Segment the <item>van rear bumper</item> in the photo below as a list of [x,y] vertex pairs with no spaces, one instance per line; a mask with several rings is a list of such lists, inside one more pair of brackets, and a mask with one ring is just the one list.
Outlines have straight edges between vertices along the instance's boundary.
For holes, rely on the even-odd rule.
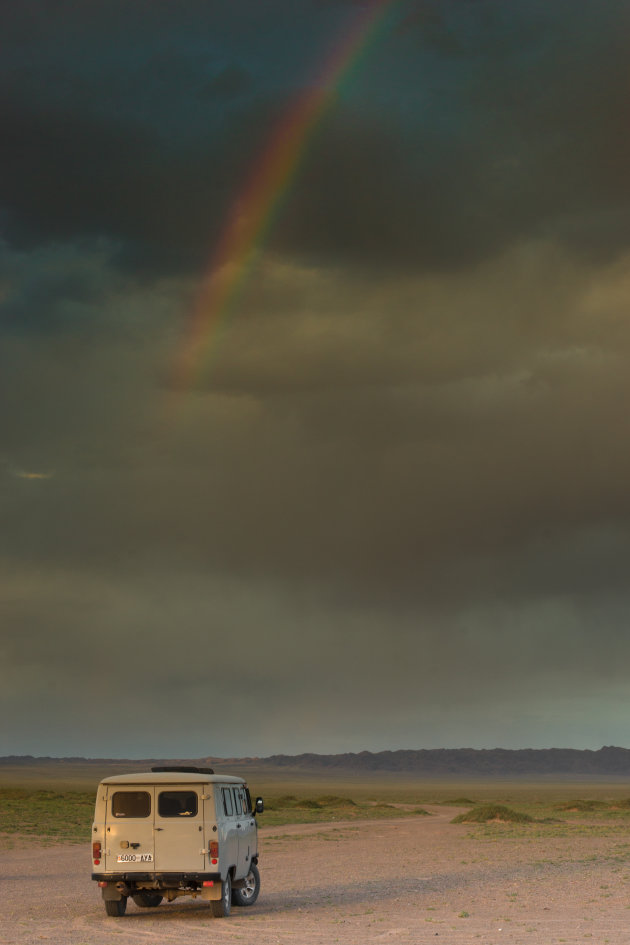
[[222,875],[218,872],[137,872],[133,872],[120,872],[92,873],[91,878],[95,881],[111,883],[125,882],[130,884],[150,882],[166,888],[200,884],[206,881],[220,882]]

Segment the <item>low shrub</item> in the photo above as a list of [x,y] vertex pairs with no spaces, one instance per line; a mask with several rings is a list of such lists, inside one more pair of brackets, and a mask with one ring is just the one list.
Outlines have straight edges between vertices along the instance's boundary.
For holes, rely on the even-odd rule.
[[266,808],[270,810],[281,810],[299,808],[318,809],[322,806],[317,800],[306,798],[299,798],[294,795],[284,795],[279,797],[270,799],[266,804]]
[[514,823],[529,823],[533,822],[533,818],[527,814],[515,811],[503,805],[495,804],[476,807],[469,811],[459,815],[454,818],[450,823],[487,823],[491,822]]
[[605,802],[596,800],[586,799],[574,799],[556,807],[556,810],[568,812],[590,812],[604,808],[608,806]]
[[323,807],[357,807],[356,803],[351,798],[334,795],[323,795],[316,799],[318,804]]

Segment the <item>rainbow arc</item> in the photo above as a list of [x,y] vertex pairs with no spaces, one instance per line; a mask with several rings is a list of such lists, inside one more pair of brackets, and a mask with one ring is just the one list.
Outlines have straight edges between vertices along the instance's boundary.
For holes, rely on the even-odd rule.
[[388,15],[402,0],[375,0],[363,10],[350,30],[333,49],[314,83],[288,109],[255,164],[254,169],[234,204],[210,264],[209,274],[196,301],[174,368],[173,384],[179,391],[193,387],[212,353],[223,325],[232,310],[283,202],[291,188],[314,133],[335,99],[340,86],[359,65],[375,41],[387,27]]

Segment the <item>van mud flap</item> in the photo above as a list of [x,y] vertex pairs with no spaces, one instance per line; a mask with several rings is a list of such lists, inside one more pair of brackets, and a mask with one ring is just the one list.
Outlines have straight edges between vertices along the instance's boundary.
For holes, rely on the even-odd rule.
[[132,891],[125,883],[109,883],[105,886],[101,887],[102,897],[104,901],[120,900],[124,897],[131,895]]

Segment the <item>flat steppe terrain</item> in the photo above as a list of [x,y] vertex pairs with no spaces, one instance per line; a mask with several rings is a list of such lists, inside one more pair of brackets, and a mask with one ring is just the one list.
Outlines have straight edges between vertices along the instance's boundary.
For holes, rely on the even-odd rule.
[[[212,919],[208,904],[188,898],[144,910],[130,902],[125,917],[108,919],[90,872],[89,839],[82,843],[50,842],[8,831],[2,838],[0,860],[0,942],[14,945],[100,945],[183,942],[240,942],[246,945],[404,943],[448,943],[452,945],[546,945],[587,943],[625,945],[630,941],[630,813],[622,804],[630,795],[630,786],[620,783],[462,783],[393,782],[387,779],[306,782],[301,777],[290,784],[293,794],[342,794],[364,803],[390,803],[381,817],[344,816],[344,809],[303,814],[329,818],[309,823],[281,823],[283,815],[277,806],[259,818],[262,890],[256,906],[234,910],[228,919]],[[463,796],[480,801],[496,800],[537,817],[535,823],[452,824],[453,817],[468,807],[454,802]],[[558,812],[558,804],[573,798],[599,799],[602,805],[589,812],[577,810]],[[286,793],[288,781],[259,784],[249,774],[252,791],[270,796]],[[71,775],[58,780],[65,790],[73,784]],[[427,815],[411,813],[421,806]]]

